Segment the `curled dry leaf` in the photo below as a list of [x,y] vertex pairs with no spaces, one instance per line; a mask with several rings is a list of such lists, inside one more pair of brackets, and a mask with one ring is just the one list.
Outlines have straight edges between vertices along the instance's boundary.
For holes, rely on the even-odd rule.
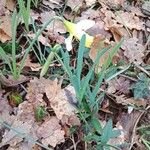
[[55,117],[51,117],[51,118],[43,123],[37,130],[37,134],[38,138],[43,139],[41,140],[44,145],[49,145],[49,144],[54,147],[58,144],[60,144],[60,143],[65,141],[64,136],[65,133],[62,129],[61,131],[61,126],[59,124],[59,120]]
[[110,27],[109,29],[113,35],[113,36],[115,40],[115,42],[119,42],[123,36],[126,40],[127,39],[131,37],[130,36],[126,29],[121,27]]
[[138,39],[136,38],[132,38],[125,40],[121,46],[121,47],[124,51],[124,54],[128,59],[130,63],[135,62],[133,63],[139,64],[143,63],[144,50],[145,50],[144,46],[138,43]]

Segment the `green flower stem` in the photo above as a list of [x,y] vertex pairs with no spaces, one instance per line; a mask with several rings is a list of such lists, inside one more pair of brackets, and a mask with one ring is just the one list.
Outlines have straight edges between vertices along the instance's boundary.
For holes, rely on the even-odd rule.
[[43,67],[42,68],[40,75],[40,77],[43,77],[46,73],[48,70],[49,66],[54,58],[56,52],[57,53],[58,52],[61,47],[61,46],[57,44],[58,45],[55,45],[52,49],[52,50],[49,55]]

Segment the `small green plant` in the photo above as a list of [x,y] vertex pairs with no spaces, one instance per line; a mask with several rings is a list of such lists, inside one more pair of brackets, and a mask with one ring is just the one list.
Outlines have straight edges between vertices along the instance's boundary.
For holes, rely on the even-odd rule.
[[11,73],[12,73],[14,79],[17,80],[20,76],[22,70],[24,66],[25,62],[26,59],[28,54],[33,47],[33,46],[37,40],[39,36],[43,31],[52,21],[56,19],[60,19],[60,18],[56,16],[56,17],[51,18],[48,22],[46,22],[40,30],[35,34],[35,38],[30,42],[28,47],[25,50],[25,52],[19,65],[17,64],[16,55],[16,33],[19,17],[19,16],[15,10],[12,17],[12,48],[11,46],[12,53],[11,55],[12,59],[10,59],[10,58],[6,53],[4,49],[0,46],[0,55],[5,63],[6,64],[7,64],[9,68]]
[[55,53],[55,55],[62,65],[64,69],[67,73],[69,77],[69,79],[75,90],[77,99],[78,99],[78,103],[77,108],[80,119],[84,122],[85,138],[86,141],[91,142],[93,141],[96,142],[96,149],[102,149],[108,147],[107,150],[111,146],[107,144],[107,143],[111,137],[112,138],[118,136],[119,132],[117,131],[113,131],[112,125],[112,121],[110,120],[107,122],[104,128],[102,128],[101,124],[98,118],[96,117],[103,97],[104,95],[104,91],[103,93],[99,95],[99,88],[105,76],[106,71],[110,64],[113,57],[116,53],[122,43],[122,41],[118,44],[110,51],[108,59],[105,62],[100,72],[96,75],[97,77],[95,82],[96,84],[92,86],[91,87],[92,82],[92,78],[94,74],[94,69],[96,68],[100,58],[109,48],[106,48],[100,51],[97,56],[94,63],[90,69],[89,67],[89,71],[83,78],[82,75],[84,53],[86,50],[85,44],[86,38],[85,34],[81,39],[79,46],[78,54],[77,59],[77,64],[76,69],[73,70],[71,66],[70,65],[70,59],[68,51],[64,52],[61,48],[61,50],[63,61],[61,59],[57,53]]
[[11,49],[12,63],[11,62],[11,61],[7,55],[5,51],[1,46],[0,49],[0,54],[2,58],[9,67],[9,68],[13,75],[14,79],[17,79],[18,77],[17,69],[16,58],[16,33],[18,22],[18,18],[17,13],[15,10],[12,17],[12,29],[11,27],[12,33],[12,40]]
[[12,92],[9,96],[10,104],[13,106],[17,106],[24,101],[23,100],[23,99],[21,95],[19,94],[21,93],[16,92]]
[[43,108],[45,107],[40,106],[36,108],[35,111],[35,117],[36,121],[40,122],[40,120],[41,122],[44,117],[46,113],[45,109]]

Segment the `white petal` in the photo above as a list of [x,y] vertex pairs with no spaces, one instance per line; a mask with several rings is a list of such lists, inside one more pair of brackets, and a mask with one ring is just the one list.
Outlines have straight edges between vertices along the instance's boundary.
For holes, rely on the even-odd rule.
[[77,27],[85,31],[95,25],[95,21],[87,19],[83,20],[82,20],[77,23]]
[[66,47],[67,50],[70,51],[72,50],[72,40],[73,36],[71,35],[69,35],[69,37],[65,39]]

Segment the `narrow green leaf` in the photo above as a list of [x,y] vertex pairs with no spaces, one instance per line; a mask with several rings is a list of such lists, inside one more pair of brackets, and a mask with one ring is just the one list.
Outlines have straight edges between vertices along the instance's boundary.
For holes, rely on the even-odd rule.
[[85,49],[85,45],[86,37],[87,36],[83,35],[80,42],[79,47],[77,61],[77,68],[76,68],[78,80],[80,81],[81,77],[82,68],[83,64],[83,56]]
[[76,75],[72,75],[70,78],[70,80],[76,92],[77,99],[79,97],[80,89],[80,85],[78,81],[78,79]]
[[82,99],[85,94],[85,92],[88,86],[89,86],[89,82],[91,78],[93,72],[92,68],[85,77],[86,78],[82,79],[81,84],[80,96],[79,97],[81,101]]
[[94,117],[92,117],[91,121],[96,131],[97,131],[100,135],[102,131],[102,127],[98,118]]
[[0,47],[0,55],[5,62],[9,67],[11,71],[12,73],[13,71],[10,60],[9,59],[7,55],[3,49],[4,48]]
[[111,136],[110,135],[110,131],[111,133],[113,128],[112,125],[112,120],[109,120],[106,124],[104,128],[103,127],[103,131],[101,137],[101,142],[103,143],[107,143],[109,140]]

